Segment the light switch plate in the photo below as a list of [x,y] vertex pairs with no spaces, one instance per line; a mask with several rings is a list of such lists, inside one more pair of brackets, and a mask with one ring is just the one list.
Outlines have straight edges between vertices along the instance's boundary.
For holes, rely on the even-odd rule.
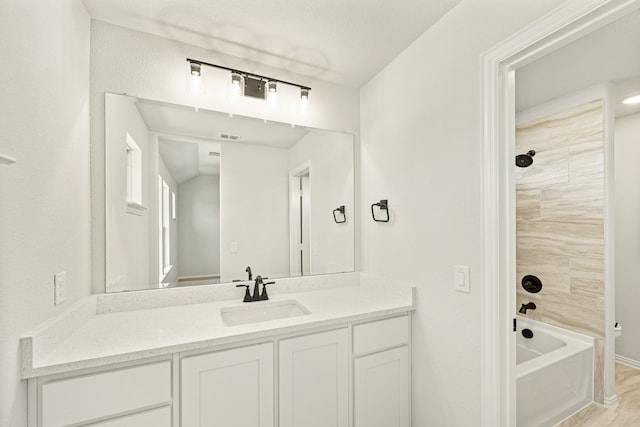
[[230,249],[231,253],[238,253],[238,242],[231,242],[230,245]]
[[66,272],[61,272],[54,275],[54,305],[58,305],[65,301],[66,297]]
[[470,293],[470,289],[469,268],[468,266],[458,265],[454,265],[454,289],[459,292]]

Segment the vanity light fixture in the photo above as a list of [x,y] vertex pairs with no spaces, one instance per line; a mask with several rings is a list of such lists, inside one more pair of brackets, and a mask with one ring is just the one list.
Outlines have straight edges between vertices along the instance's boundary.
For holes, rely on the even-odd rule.
[[227,67],[201,61],[195,59],[187,58],[187,61],[190,65],[190,71],[192,76],[197,77],[201,76],[201,68],[203,65],[225,70],[231,72],[231,80],[234,87],[234,92],[238,93],[242,95],[262,99],[267,99],[267,93],[277,93],[277,84],[283,84],[300,88],[300,98],[304,101],[309,100],[309,92],[311,88],[306,86],[253,73],[234,69]]
[[190,72],[192,76],[196,77],[200,77],[201,75],[201,66],[199,63],[191,62],[190,65]]
[[638,95],[631,96],[623,100],[622,103],[627,105],[631,105],[640,103],[640,94],[636,94]]

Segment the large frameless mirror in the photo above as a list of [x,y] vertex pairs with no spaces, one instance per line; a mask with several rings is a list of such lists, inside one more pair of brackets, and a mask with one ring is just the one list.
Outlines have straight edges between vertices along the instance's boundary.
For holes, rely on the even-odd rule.
[[249,279],[250,274],[274,278],[354,271],[354,207],[353,136],[345,133],[310,128],[176,105],[113,94],[105,94],[106,238],[106,291],[110,292],[222,283]]

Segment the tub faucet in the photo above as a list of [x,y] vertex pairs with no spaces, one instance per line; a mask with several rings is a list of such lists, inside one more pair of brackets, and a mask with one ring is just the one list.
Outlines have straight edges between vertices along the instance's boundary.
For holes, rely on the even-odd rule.
[[521,313],[526,314],[527,310],[535,310],[536,308],[536,304],[532,302],[530,302],[526,304],[522,304],[522,307],[520,308],[519,313]]

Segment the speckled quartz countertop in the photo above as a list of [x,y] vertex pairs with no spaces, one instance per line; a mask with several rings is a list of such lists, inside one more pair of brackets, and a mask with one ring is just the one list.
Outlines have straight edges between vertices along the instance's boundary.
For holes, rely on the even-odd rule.
[[278,280],[276,285],[269,288],[271,302],[294,300],[303,305],[311,313],[300,316],[234,326],[224,326],[220,310],[226,307],[249,305],[241,302],[244,289],[236,289],[234,284],[90,296],[71,307],[59,316],[41,325],[21,339],[22,363],[22,378],[28,378],[199,349],[351,322],[414,310],[414,286],[359,273],[342,274]]

